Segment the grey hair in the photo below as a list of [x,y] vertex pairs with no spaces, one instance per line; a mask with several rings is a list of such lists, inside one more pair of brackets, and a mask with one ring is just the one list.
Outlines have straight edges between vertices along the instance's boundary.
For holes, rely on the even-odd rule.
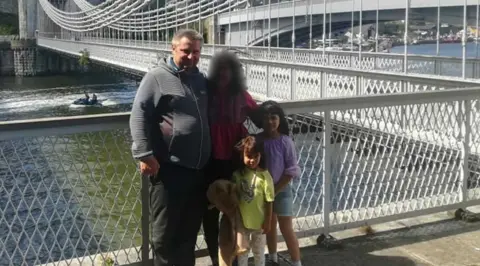
[[191,29],[181,29],[177,31],[176,31],[172,39],[172,45],[177,45],[180,41],[181,39],[185,37],[192,41],[200,41],[203,45],[203,42],[204,40],[202,35],[195,30]]

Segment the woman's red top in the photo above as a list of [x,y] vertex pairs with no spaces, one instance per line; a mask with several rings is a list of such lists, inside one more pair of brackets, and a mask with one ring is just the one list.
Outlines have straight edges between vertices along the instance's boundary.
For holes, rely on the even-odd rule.
[[211,101],[209,105],[210,117],[210,126],[213,149],[212,152],[213,159],[228,160],[232,159],[234,147],[240,140],[248,135],[248,130],[245,128],[244,123],[248,117],[249,114],[258,107],[256,103],[248,92],[244,91],[240,94],[236,96],[229,95],[228,93],[218,91],[211,97]]

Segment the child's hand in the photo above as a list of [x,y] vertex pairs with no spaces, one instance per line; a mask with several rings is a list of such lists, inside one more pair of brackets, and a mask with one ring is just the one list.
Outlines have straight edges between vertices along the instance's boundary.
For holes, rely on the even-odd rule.
[[262,226],[263,234],[265,234],[269,233],[270,229],[271,231],[271,226],[270,221],[265,221]]

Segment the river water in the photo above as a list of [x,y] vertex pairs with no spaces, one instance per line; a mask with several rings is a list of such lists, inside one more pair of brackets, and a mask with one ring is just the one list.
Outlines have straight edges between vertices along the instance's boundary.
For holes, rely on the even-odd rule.
[[[130,156],[127,129],[101,133],[26,139],[0,142],[0,265],[34,265],[107,251],[138,246],[140,242],[140,206],[138,198],[140,183]],[[118,112],[130,110],[138,84],[128,79],[108,74],[82,74],[25,78],[0,77],[0,121]],[[308,181],[303,180],[304,186],[300,186],[295,205],[299,216],[321,213],[320,193],[322,176],[318,167],[318,157],[309,158],[318,153],[304,150],[300,155],[304,167],[304,176],[316,177]],[[73,100],[83,97],[83,91],[96,94],[103,107],[80,107],[72,105]],[[338,177],[338,182],[334,182],[334,190],[342,189],[341,183],[350,183],[358,188],[349,190],[348,194],[363,195],[368,187],[355,184],[354,175],[350,174],[350,181]],[[442,55],[459,56],[460,44],[441,44]],[[435,54],[435,45],[409,47],[409,53]],[[337,147],[346,156],[355,157],[355,151]],[[353,199],[347,199],[349,208],[362,205]],[[310,136],[299,136],[296,140],[300,143]],[[403,47],[394,47],[394,52],[403,52]],[[379,199],[390,192],[378,192]]]
[[[116,76],[105,74],[94,74],[93,73],[72,75],[22,78],[18,77],[0,77],[0,121],[27,119],[50,117],[115,112],[129,110],[136,92],[137,82]],[[72,101],[84,97],[84,91],[97,94],[98,100],[102,102],[103,108],[72,105]]]

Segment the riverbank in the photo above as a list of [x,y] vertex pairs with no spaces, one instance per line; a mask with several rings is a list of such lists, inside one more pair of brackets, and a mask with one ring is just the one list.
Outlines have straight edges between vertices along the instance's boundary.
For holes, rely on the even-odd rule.
[[[437,40],[435,39],[431,39],[433,40],[416,40],[416,42],[413,42],[408,45],[414,46],[432,44],[437,44]],[[447,40],[441,39],[440,41],[439,39],[439,44],[459,44],[463,42],[459,39],[455,40]],[[404,46],[404,42],[402,41],[392,42],[392,48],[395,47],[400,46]],[[475,41],[471,39],[467,40],[467,43],[474,43]]]

